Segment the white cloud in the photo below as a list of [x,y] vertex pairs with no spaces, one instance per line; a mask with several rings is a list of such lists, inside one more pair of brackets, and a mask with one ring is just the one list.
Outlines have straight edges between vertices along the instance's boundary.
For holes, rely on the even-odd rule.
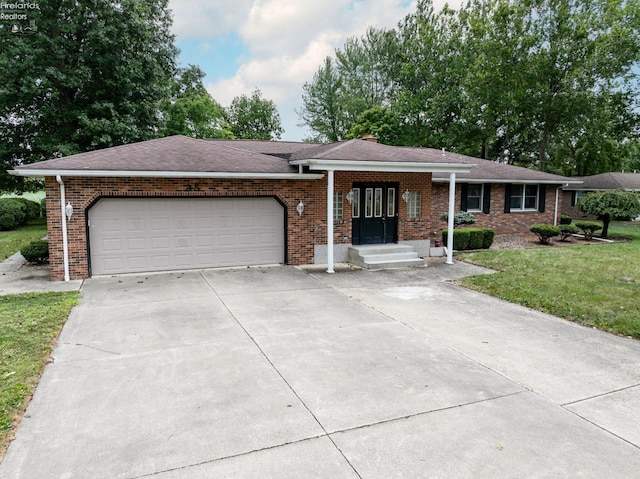
[[179,39],[186,38],[209,38],[224,35],[236,30],[245,22],[253,0],[234,0],[233,4],[227,0],[169,0],[169,7],[173,13],[173,32]]
[[[241,61],[234,76],[215,80],[214,72],[208,72],[210,80],[206,87],[214,98],[227,107],[234,97],[244,94],[248,96],[254,88],[259,88],[265,98],[273,100],[278,107],[285,130],[284,139],[300,140],[304,134],[303,130],[297,127],[298,119],[294,109],[300,109],[303,83],[310,81],[325,57],[334,54],[335,49],[342,47],[347,37],[363,35],[368,26],[392,28],[408,13],[415,11],[415,0],[314,0],[238,0],[231,9],[222,7],[222,2],[218,0],[213,4],[206,0],[171,0],[170,5],[188,9],[190,15],[179,18],[176,10],[176,25],[174,29],[178,34],[192,37],[209,32],[209,36],[219,29],[225,33],[237,32],[250,54]],[[436,6],[444,5],[444,0],[436,0]],[[204,26],[207,21],[212,22],[208,27]]]

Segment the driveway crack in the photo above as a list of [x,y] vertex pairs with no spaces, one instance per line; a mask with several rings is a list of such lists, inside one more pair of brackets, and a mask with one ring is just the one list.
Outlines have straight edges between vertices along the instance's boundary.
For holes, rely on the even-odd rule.
[[206,276],[202,273],[200,273],[202,277],[213,293],[225,308],[233,319],[250,339],[265,359],[286,385],[302,405],[308,412],[324,433],[323,435],[327,437],[346,462],[356,475],[357,477],[362,479],[362,477],[351,462],[340,448],[335,442],[324,426],[313,412],[287,380],[281,372],[271,360],[256,340],[234,314],[223,299],[217,292]]

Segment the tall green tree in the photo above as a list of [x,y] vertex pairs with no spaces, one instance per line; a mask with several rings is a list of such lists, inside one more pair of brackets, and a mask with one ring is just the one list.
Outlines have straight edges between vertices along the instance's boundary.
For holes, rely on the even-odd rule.
[[78,2],[70,0],[52,0],[39,3],[39,10],[29,11],[30,20],[37,29],[33,34],[25,36],[14,33],[11,24],[0,24],[0,37],[3,47],[0,51],[0,188],[6,190],[21,188],[15,179],[5,172],[17,165],[156,137],[161,123],[159,108],[161,100],[167,97],[175,69],[176,48],[170,31],[171,17],[167,0],[95,0],[91,2]]
[[312,81],[303,85],[303,107],[298,113],[300,117],[312,130],[317,141],[338,141],[348,137],[352,126],[364,112],[373,108],[388,105],[392,86],[386,62],[390,56],[389,51],[393,44],[391,33],[385,30],[370,27],[362,37],[349,37],[341,49],[337,49],[335,59],[327,57],[314,76]]
[[179,70],[171,90],[171,97],[162,102],[161,108],[164,124],[160,134],[166,136],[179,134],[196,138],[234,138],[229,128],[224,108],[212,98],[204,86],[203,81],[205,74],[199,67],[191,65],[189,67]]
[[332,142],[342,140],[347,134],[348,128],[344,106],[345,102],[342,97],[343,91],[343,79],[338,72],[334,60],[330,57],[326,57],[323,63],[315,74],[312,81],[303,85],[303,107],[297,112],[302,121],[314,132],[309,140],[323,142],[327,141]]
[[255,89],[250,96],[242,95],[235,97],[227,111],[229,123],[229,128],[235,138],[240,139],[273,140],[279,139],[284,131],[281,125],[280,117],[275,103],[271,100],[266,99],[262,97],[262,93],[259,89]]
[[[319,99],[332,99],[331,117],[320,107],[302,119],[316,132],[318,126],[339,125],[341,134],[361,125],[364,111],[383,108],[398,121],[399,141],[406,145],[440,147],[488,159],[566,174],[618,168],[624,158],[627,143],[638,136],[640,49],[640,1],[610,0],[472,0],[457,10],[446,7],[436,12],[432,0],[418,0],[415,11],[403,19],[393,31],[348,40],[344,48],[336,51],[336,60],[327,59],[305,91],[304,105],[322,104]],[[350,85],[368,85],[365,80],[376,77],[379,72],[383,94],[373,97],[362,87],[356,102],[349,95]],[[379,53],[372,58],[382,58],[373,71],[362,51],[362,44]],[[365,109],[350,115],[353,103]],[[364,105],[369,98],[374,98],[373,105]]]

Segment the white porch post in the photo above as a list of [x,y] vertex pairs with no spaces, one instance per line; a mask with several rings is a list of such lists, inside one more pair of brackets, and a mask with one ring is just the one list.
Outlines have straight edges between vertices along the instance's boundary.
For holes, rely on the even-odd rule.
[[449,189],[448,221],[447,249],[447,255],[446,264],[453,264],[452,255],[453,257],[453,244],[455,205],[455,182],[456,176],[455,172],[450,174]]
[[333,211],[333,201],[334,179],[334,170],[328,170],[327,173],[327,268],[326,273],[334,273],[334,251],[333,253],[334,245],[333,236],[334,232]]

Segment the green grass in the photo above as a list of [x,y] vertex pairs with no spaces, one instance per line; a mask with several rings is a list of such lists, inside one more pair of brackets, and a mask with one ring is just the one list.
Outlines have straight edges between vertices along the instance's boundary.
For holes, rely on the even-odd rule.
[[561,247],[545,247],[522,250],[502,250],[461,254],[456,258],[498,270],[497,274],[468,277],[461,281],[462,285],[506,300],[603,330],[640,339],[640,223],[615,223],[610,228],[610,236],[625,236],[633,241],[623,243]]
[[9,440],[11,432],[24,411],[41,375],[55,340],[71,309],[77,302],[79,295],[76,291],[69,293],[29,293],[17,295],[0,296],[0,457]]
[[42,238],[47,234],[46,225],[46,218],[39,218],[26,225],[10,231],[0,231],[0,261],[3,261],[17,252],[23,247],[27,245],[31,242]]

